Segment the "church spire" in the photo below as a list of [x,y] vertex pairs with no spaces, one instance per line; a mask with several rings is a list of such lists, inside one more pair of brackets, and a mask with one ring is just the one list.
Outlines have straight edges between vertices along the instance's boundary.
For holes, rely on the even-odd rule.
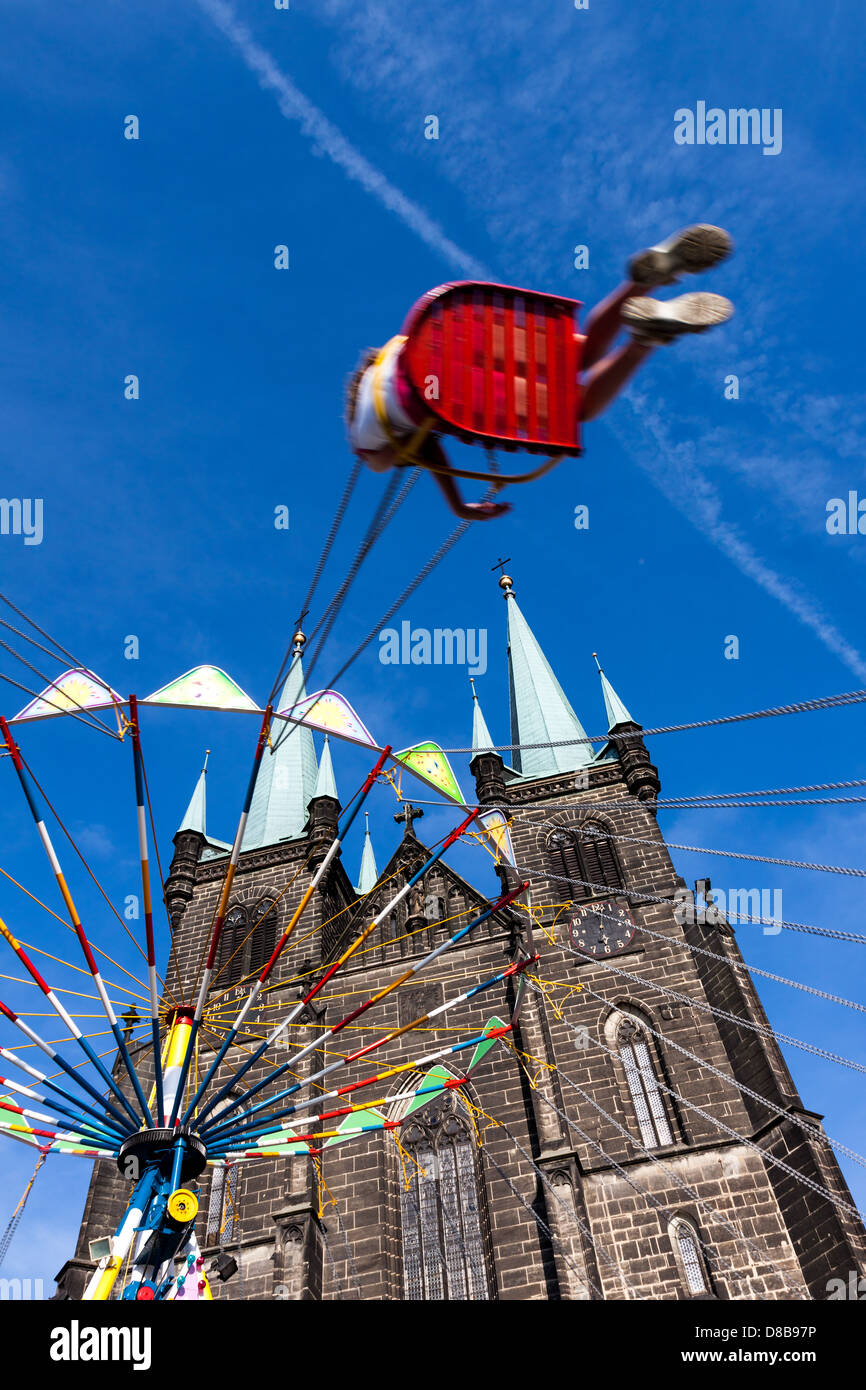
[[356,891],[361,895],[365,895],[372,891],[378,880],[379,875],[372,843],[369,825],[369,813],[365,813],[365,836],[361,860],[359,880]]
[[210,750],[206,750],[204,763],[200,773],[191,799],[177,832],[193,831],[206,837],[206,770]]
[[[247,851],[301,836],[307,820],[307,808],[316,791],[317,765],[311,729],[303,725],[273,721],[270,743],[261,761],[242,848]],[[275,708],[284,711],[304,699],[306,694],[301,655],[307,637],[299,630],[295,635],[292,660],[287,677]]]
[[593,761],[592,746],[586,742],[566,743],[567,738],[586,739],[586,734],[516,602],[512,577],[504,573],[499,581],[507,602],[508,624],[508,655],[511,713],[511,740],[513,744],[551,743],[559,746],[515,749],[513,759],[515,768],[526,778],[545,777],[578,770]]
[[470,684],[472,689],[473,707],[472,752],[473,757],[479,753],[493,751],[493,742],[486,723],[475,688],[474,678],[470,677]]
[[322,755],[319,767],[313,799],[324,796],[330,797],[339,802],[333,767],[328,736],[325,735]]
[[608,722],[608,728],[610,732],[619,725],[636,723],[620,698],[608,680],[600,664],[597,653],[592,652],[601,681],[603,695]]

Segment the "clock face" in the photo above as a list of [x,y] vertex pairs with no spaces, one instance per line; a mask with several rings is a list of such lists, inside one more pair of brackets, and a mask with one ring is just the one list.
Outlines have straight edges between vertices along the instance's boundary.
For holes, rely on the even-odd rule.
[[575,910],[569,921],[569,935],[573,946],[581,952],[594,957],[605,957],[625,949],[632,941],[636,929],[634,921],[628,909],[615,903],[604,902],[586,905]]

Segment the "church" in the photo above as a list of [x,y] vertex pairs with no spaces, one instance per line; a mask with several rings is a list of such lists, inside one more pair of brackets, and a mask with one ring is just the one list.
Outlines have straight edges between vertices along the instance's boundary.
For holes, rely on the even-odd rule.
[[[478,804],[507,813],[514,860],[496,864],[504,892],[528,880],[524,905],[500,908],[427,973],[386,997],[373,1020],[354,1029],[348,1047],[359,1049],[535,953],[541,958],[522,986],[512,974],[448,1017],[458,1028],[412,1032],[409,1052],[393,1046],[377,1071],[515,1018],[512,1032],[474,1057],[468,1085],[401,1102],[399,1131],[328,1139],[315,1165],[304,1153],[207,1170],[200,1181],[198,1235],[218,1300],[826,1300],[839,1280],[866,1275],[866,1236],[818,1114],[804,1108],[730,927],[721,915],[701,913],[676,872],[655,816],[660,782],[636,720],[601,671],[610,740],[596,752],[517,602],[512,578],[503,574],[513,754],[499,755],[475,695],[470,768]],[[311,731],[300,724],[261,763],[213,986],[228,1023],[335,838],[341,803],[328,741],[317,759]],[[249,1042],[289,1008],[429,856],[419,808],[403,804],[397,849],[380,864],[368,827],[356,882],[341,854],[334,857],[273,977],[264,1011],[250,1016],[220,1075],[226,1080],[249,1053]],[[380,925],[340,974],[340,998],[311,1003],[291,1034],[293,1048],[338,1018],[336,1011],[385,987],[487,906],[490,898],[441,859]],[[166,890],[177,970],[190,997],[224,876],[228,845],[208,834],[203,773],[176,836]],[[93,1267],[89,1245],[113,1231],[129,1191],[111,1164],[94,1168],[76,1253],[58,1275],[58,1296],[78,1299]],[[380,1100],[460,1072],[461,1056],[393,1077],[372,1093]],[[278,708],[305,698],[302,633]],[[197,1066],[203,1075],[221,1037],[204,1030]],[[298,1065],[301,1079],[334,1058],[317,1051]],[[243,1085],[267,1074],[261,1063]]]

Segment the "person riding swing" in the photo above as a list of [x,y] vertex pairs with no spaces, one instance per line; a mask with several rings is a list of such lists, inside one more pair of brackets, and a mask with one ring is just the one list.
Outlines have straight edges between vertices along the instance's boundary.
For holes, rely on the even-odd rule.
[[[589,313],[584,334],[574,332],[575,301],[485,283],[461,282],[431,290],[410,313],[403,334],[380,349],[367,349],[348,384],[346,413],[349,438],[354,453],[376,473],[415,464],[431,471],[451,511],[462,520],[490,520],[511,510],[505,502],[465,502],[456,482],[460,477],[487,477],[494,487],[538,476],[565,454],[580,454],[579,427],[605,410],[655,348],[726,322],[734,312],[731,301],[717,294],[693,291],[669,300],[654,299],[646,292],[678,282],[681,274],[703,272],[725,259],[733,249],[730,236],[720,227],[698,223],[630,259],[626,280]],[[441,446],[439,434],[451,434],[465,441],[551,455],[550,463],[518,479],[454,468]],[[629,341],[608,352],[621,329],[629,331]],[[446,398],[439,398],[440,375],[451,383]],[[439,371],[424,374],[432,362]]]

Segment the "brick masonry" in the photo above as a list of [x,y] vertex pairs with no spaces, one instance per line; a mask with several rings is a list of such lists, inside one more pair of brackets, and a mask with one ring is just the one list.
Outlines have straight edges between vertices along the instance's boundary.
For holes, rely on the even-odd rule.
[[[470,1094],[484,1138],[477,1155],[482,1226],[491,1295],[497,1300],[678,1299],[763,1299],[826,1298],[828,1279],[866,1273],[866,1240],[861,1224],[797,1177],[801,1174],[850,1204],[847,1187],[816,1116],[805,1110],[774,1040],[660,992],[659,985],[761,1026],[767,1021],[731,928],[676,921],[673,897],[681,887],[653,812],[659,781],[635,726],[625,726],[620,758],[592,767],[585,787],[564,776],[507,784],[497,755],[479,755],[472,763],[479,799],[509,807],[518,872],[529,877],[540,978],[579,989],[524,994],[514,1046],[528,1058],[523,1070],[513,1051],[497,1043],[473,1074]],[[404,1299],[401,1205],[405,1171],[392,1136],[373,1134],[327,1148],[321,1165],[328,1193],[323,1211],[309,1158],[265,1159],[237,1166],[239,1222],[224,1247],[240,1260],[240,1273],[214,1291],[218,1299]],[[442,920],[481,906],[487,899],[441,862],[341,972],[326,1002],[325,1024],[386,985],[456,929]],[[360,907],[339,857],[308,909],[249,1034],[271,1027],[322,966],[336,956],[427,854],[409,826],[377,889]],[[590,818],[594,827],[649,843],[614,842],[619,883],[589,897],[627,907],[639,927],[625,951],[603,962],[576,955],[569,943],[571,885],[553,879],[548,838],[556,825],[576,831]],[[353,1049],[503,968],[527,942],[527,914],[505,910],[477,929],[464,947],[445,954],[409,993],[398,990],[339,1039]],[[231,901],[251,906],[277,894],[279,923],[288,919],[334,831],[335,803],[314,800],[304,838],[242,855]],[[202,856],[203,838],[187,831],[177,836],[168,887],[177,959],[187,995],[192,991],[221,887],[225,861]],[[645,1036],[660,1082],[672,1143],[644,1152],[615,1033],[622,1011],[649,1026]],[[63,1291],[79,1298],[89,1270],[88,1242],[113,1230],[124,1208],[129,1186],[105,1163],[93,1175],[76,1254],[58,1277]],[[374,1070],[483,1027],[494,1013],[507,1020],[516,998],[511,981],[446,1016],[455,1033],[412,1032],[406,1049],[396,1043]],[[670,1225],[675,1217],[687,1219],[701,1243],[705,1291],[692,1296]],[[218,977],[212,989],[212,1021],[230,1022],[242,991],[224,991]],[[211,1177],[201,1181],[200,1237],[208,1259],[219,1251],[204,1242]],[[324,1020],[305,1017],[290,1030],[293,1043],[318,1035]],[[738,1081],[785,1112],[784,1116],[738,1091]],[[382,1085],[391,1096],[412,1084],[404,1075]],[[211,1031],[198,1063],[204,1069],[218,1037]],[[334,1058],[314,1052],[299,1073]],[[247,1053],[235,1049],[230,1061],[235,1069]]]

